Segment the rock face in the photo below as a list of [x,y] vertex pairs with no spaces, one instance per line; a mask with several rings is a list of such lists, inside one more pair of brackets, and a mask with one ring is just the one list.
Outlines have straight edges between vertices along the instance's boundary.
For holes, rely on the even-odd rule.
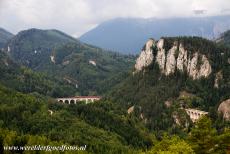
[[157,44],[157,48],[158,50],[156,60],[159,65],[159,66],[162,71],[163,72],[164,72],[165,64],[165,59],[166,55],[165,57],[165,51],[163,47],[164,43],[164,40],[162,39],[160,39]]
[[218,110],[218,112],[222,114],[224,119],[228,121],[230,121],[230,99],[224,101],[219,105]]
[[152,39],[148,40],[148,41],[145,46],[145,49],[143,49],[140,55],[136,61],[135,67],[137,71],[141,71],[144,68],[150,65],[153,61],[154,57],[153,53],[153,49],[152,48],[155,43],[156,42]]
[[[146,43],[145,48],[141,53],[136,62],[135,66],[136,72],[140,71],[154,62],[158,63],[161,72],[167,76],[171,74],[175,73],[176,69],[182,72],[187,72],[187,73],[191,78],[196,79],[203,77],[207,78],[211,73],[212,69],[207,57],[204,55],[199,53],[198,51],[191,54],[183,47],[182,43],[178,42],[174,42],[173,46],[167,51],[164,48],[164,39],[160,39],[157,43],[152,39],[151,39]],[[157,49],[156,57],[154,57],[153,50],[154,45],[155,47],[156,45]]]
[[177,49],[177,45],[175,43],[173,46],[169,51],[167,55],[166,65],[165,68],[165,72],[163,72],[167,75],[168,75],[175,72],[176,62],[176,60],[175,53]]
[[219,88],[219,84],[220,80],[224,79],[223,78],[223,75],[221,71],[217,72],[219,73],[216,73],[214,86],[215,88]]

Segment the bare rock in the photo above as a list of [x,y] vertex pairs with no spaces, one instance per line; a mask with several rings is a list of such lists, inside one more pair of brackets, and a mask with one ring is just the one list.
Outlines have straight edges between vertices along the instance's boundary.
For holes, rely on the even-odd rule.
[[190,77],[192,77],[194,79],[198,78],[197,77],[198,70],[197,69],[198,55],[197,51],[196,54],[195,52],[192,58],[193,59],[189,59],[188,64],[187,70]]
[[185,67],[186,69],[188,64],[187,54],[187,50],[185,50],[183,46],[181,45],[183,44],[180,44],[179,49],[179,54],[177,60],[177,69],[183,72]]
[[96,62],[93,60],[89,60],[89,64],[93,64],[91,65],[96,66]]
[[177,45],[174,43],[173,47],[170,49],[167,55],[166,67],[165,71],[165,75],[168,75],[175,72],[176,64],[176,62],[175,53],[177,49]]
[[[174,41],[174,44],[168,52],[164,49],[164,39],[160,39],[155,45],[155,41],[151,38],[146,44],[139,57],[137,58],[135,66],[136,71],[134,73],[142,70],[154,62],[154,58],[155,52],[153,55],[153,46],[156,45],[157,49],[156,58],[155,60],[158,64],[160,69],[163,74],[167,75],[175,73],[176,69],[182,72],[187,72],[190,77],[194,79],[198,79],[202,77],[206,78],[211,74],[212,70],[210,63],[207,57],[197,52],[193,53],[193,55],[189,55],[189,53],[183,46],[181,42],[178,50],[178,43]],[[198,61],[200,56],[201,57],[202,57],[200,61]],[[198,66],[199,63],[199,68]]]
[[128,114],[132,113],[134,110],[134,106],[131,106],[127,111]]
[[160,39],[157,44],[157,48],[158,50],[156,58],[156,60],[158,64],[161,71],[164,72],[165,66],[165,56],[166,58],[165,53],[165,49],[163,48],[164,42],[164,40],[162,39]]
[[142,50],[142,51],[139,57],[137,58],[135,66],[136,71],[140,71],[144,68],[150,65],[153,61],[154,57],[152,48],[155,43],[156,42],[152,39],[149,39],[146,44],[145,46],[145,50]]
[[202,64],[198,73],[197,77],[195,78],[199,78],[204,77],[206,78],[211,74],[212,70],[211,66],[206,56],[204,55],[202,55]]
[[221,103],[218,108],[218,113],[221,113],[222,114],[224,119],[228,121],[230,121],[230,99],[226,100],[222,102]]
[[55,58],[52,54],[50,57],[51,62],[55,63]]
[[221,79],[222,81],[223,77],[222,71],[220,71],[216,74],[215,79],[214,87],[216,88],[219,88],[219,83]]

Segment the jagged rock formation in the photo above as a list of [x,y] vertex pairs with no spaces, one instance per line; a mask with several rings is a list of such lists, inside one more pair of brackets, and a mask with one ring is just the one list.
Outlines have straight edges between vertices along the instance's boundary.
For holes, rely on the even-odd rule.
[[137,71],[139,71],[143,69],[145,67],[149,66],[153,61],[154,56],[153,55],[153,51],[152,47],[155,43],[156,42],[152,39],[148,40],[148,41],[145,46],[145,48],[141,53],[136,62],[135,67]]
[[[182,72],[187,72],[190,77],[194,79],[198,79],[202,77],[207,77],[211,74],[212,70],[211,66],[207,57],[197,51],[192,54],[187,51],[183,46],[182,43],[178,42],[175,41],[172,47],[167,51],[164,47],[164,39],[160,39],[157,43],[152,39],[150,39],[146,44],[140,55],[136,61],[135,67],[136,71],[137,72],[142,70],[146,67],[147,67],[155,61],[158,63],[160,69],[163,74],[168,75],[172,74],[177,70],[181,71]],[[155,46],[157,50],[156,53],[156,57],[154,57],[153,49]]]
[[218,112],[222,114],[224,119],[228,121],[230,121],[230,99],[229,99],[227,100],[226,100],[222,102],[221,103],[218,108]]
[[219,84],[220,80],[224,79],[223,78],[223,75],[221,71],[220,71],[217,73],[216,74],[214,86],[215,88],[219,88]]

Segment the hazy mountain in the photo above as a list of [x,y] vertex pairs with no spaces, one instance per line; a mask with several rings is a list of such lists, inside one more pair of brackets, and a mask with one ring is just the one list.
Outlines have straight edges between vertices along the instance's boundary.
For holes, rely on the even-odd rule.
[[0,28],[0,48],[4,47],[5,43],[14,36],[12,35],[14,34],[12,34],[4,29],[2,28]]
[[109,79],[113,78],[117,80],[114,81],[119,81],[120,79],[117,75],[128,71],[134,63],[134,56],[126,56],[101,49],[91,45],[85,44],[59,31],[55,30],[46,30],[32,29],[24,31],[20,32],[11,39],[8,43],[6,50],[11,57],[16,61],[21,64],[27,66],[36,71],[45,72],[54,76],[58,76],[75,85],[76,87],[76,92],[87,95],[88,94],[94,94],[102,92],[103,89],[111,88],[113,84],[117,84]]
[[230,16],[216,16],[214,17],[200,17],[178,18],[159,19],[155,18],[146,19],[134,18],[123,18],[115,19],[105,22],[101,24],[95,28],[84,34],[80,38],[81,41],[95,45],[104,48],[122,52],[123,53],[131,53],[136,54],[141,48],[147,38],[153,37],[157,39],[163,36],[200,36],[211,39],[215,38],[221,33],[229,29],[230,29]]
[[221,34],[221,36],[217,39],[216,40],[217,43],[226,45],[230,47],[230,30],[227,31]]

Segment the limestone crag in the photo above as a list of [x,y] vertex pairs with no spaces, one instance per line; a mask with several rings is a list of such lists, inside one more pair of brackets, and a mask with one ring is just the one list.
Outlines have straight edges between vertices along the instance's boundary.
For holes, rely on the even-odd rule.
[[163,48],[164,42],[164,40],[162,39],[160,39],[157,44],[157,48],[158,50],[156,58],[157,63],[158,63],[160,68],[162,71],[163,72],[164,72],[165,64],[165,49]]
[[218,112],[222,114],[224,119],[228,121],[230,121],[230,99],[224,101],[219,105],[218,110]]
[[214,86],[215,88],[219,88],[219,83],[223,78],[223,76],[222,71],[218,71],[220,72],[216,73]]
[[167,55],[167,57],[165,69],[165,74],[168,75],[175,72],[176,63],[176,59],[175,54],[177,49],[177,45],[175,43],[173,46],[169,51]]
[[184,49],[182,45],[183,44],[180,44],[179,49],[179,54],[177,60],[177,69],[181,71],[184,71],[184,68],[187,68],[188,63],[187,56],[187,50]]
[[151,39],[146,43],[145,48],[146,49],[143,49],[140,55],[136,61],[135,67],[137,71],[141,71],[144,68],[148,66],[152,63],[154,58],[152,46],[156,43],[155,42],[153,39]]
[[[160,69],[163,74],[168,75],[175,73],[176,69],[182,72],[187,72],[187,73],[191,78],[196,79],[203,77],[207,78],[211,73],[212,69],[207,57],[205,55],[201,54],[197,51],[192,54],[187,51],[180,42],[174,42],[174,43],[171,48],[167,51],[164,48],[164,39],[161,39],[157,42],[151,39],[146,43],[145,47],[140,54],[140,55],[136,61],[135,67],[136,71],[137,72],[142,70],[146,67],[147,67],[154,62],[158,63]],[[153,46],[157,46],[156,57],[154,57],[153,50]]]

